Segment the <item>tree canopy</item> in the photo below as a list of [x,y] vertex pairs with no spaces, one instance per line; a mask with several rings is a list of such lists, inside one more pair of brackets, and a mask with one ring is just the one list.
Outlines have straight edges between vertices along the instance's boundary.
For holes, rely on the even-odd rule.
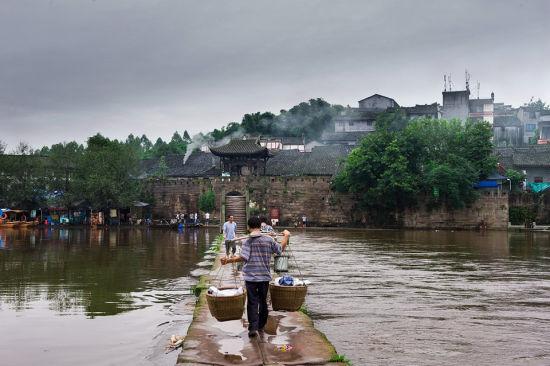
[[111,207],[126,207],[131,205],[138,197],[140,193],[140,187],[138,179],[139,173],[139,158],[129,145],[108,139],[98,134],[89,138],[87,142],[87,147],[83,154],[81,161],[74,171],[74,185],[78,187],[81,197],[88,202],[93,209],[103,209]]
[[315,99],[311,99],[307,102],[303,102],[287,110],[282,109],[278,115],[268,112],[263,112],[248,113],[243,116],[241,123],[232,122],[220,129],[215,129],[206,135],[207,139],[209,137],[217,141],[229,136],[234,136],[240,134],[288,137],[294,136],[299,137],[303,135],[310,141],[317,140],[326,129],[330,126],[333,118],[345,108],[339,105],[332,105],[320,98]]
[[418,195],[425,194],[429,199],[429,203],[433,205],[445,204],[452,208],[459,208],[474,201],[478,195],[471,184],[480,181],[496,169],[496,158],[492,155],[491,126],[488,122],[467,122],[463,125],[458,121],[432,120],[410,120],[404,129],[388,128],[391,124],[378,122],[376,132],[368,135],[361,143],[360,147],[352,151],[346,160],[345,170],[335,178],[335,187],[340,190],[348,191],[358,196],[362,206],[388,211],[397,210],[415,205]]
[[182,137],[179,132],[175,131],[170,141],[166,143],[160,136],[153,144],[144,133],[140,138],[131,134],[127,137],[125,143],[133,148],[136,154],[141,158],[159,158],[171,154],[181,154],[185,155],[187,151],[187,146],[191,141],[188,132],[185,130]]
[[533,107],[540,111],[546,110],[550,110],[550,105],[544,102],[539,98],[536,100],[534,100],[534,97],[532,97],[529,103],[526,104],[526,106],[531,107]]

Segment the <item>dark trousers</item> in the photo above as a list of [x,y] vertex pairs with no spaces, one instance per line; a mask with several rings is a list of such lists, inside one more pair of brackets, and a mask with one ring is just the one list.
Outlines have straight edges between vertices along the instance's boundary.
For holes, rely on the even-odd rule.
[[232,254],[235,254],[236,250],[236,243],[237,242],[233,241],[226,240],[225,243],[226,251],[226,255],[229,256],[230,251],[230,247],[232,250]]
[[263,329],[267,321],[268,316],[267,295],[269,288],[269,282],[255,282],[245,281],[247,294],[247,313],[249,325],[248,330],[250,331]]

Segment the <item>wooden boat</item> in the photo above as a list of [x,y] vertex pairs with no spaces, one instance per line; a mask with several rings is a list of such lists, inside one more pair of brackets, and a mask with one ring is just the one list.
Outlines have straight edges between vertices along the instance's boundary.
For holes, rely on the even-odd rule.
[[3,209],[0,218],[0,227],[5,228],[15,228],[20,226],[22,222],[26,222],[26,217],[25,213],[29,211],[23,210]]
[[154,220],[147,224],[147,227],[154,228],[172,228],[173,226],[171,223],[166,220],[162,219],[160,220]]
[[202,226],[202,225],[200,222],[196,221],[195,222],[191,221],[192,222],[178,223],[177,223],[172,227],[176,229],[185,228],[196,228]]

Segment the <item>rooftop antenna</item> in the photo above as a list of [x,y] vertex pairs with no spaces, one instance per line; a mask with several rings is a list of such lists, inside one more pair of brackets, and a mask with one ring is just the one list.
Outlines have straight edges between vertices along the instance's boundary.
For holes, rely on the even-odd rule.
[[447,89],[447,77],[448,76],[444,75],[444,91],[448,90]]
[[477,80],[477,99],[479,99],[480,84],[479,80],[478,82]]
[[451,75],[450,73],[448,77],[449,87],[449,91],[452,91],[452,86]]
[[465,82],[466,90],[470,91],[469,90],[469,85],[470,75],[467,70],[466,68],[465,73]]

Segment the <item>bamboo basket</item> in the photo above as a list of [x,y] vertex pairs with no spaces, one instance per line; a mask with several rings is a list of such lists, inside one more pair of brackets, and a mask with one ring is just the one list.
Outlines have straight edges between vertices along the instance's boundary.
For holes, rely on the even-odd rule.
[[297,311],[304,302],[307,291],[307,286],[277,286],[270,282],[270,289],[271,301],[273,310]]
[[[242,318],[246,297],[246,290],[243,288],[243,294],[232,296],[216,296],[206,293],[207,302],[211,314],[216,320],[220,321],[237,320]],[[234,289],[237,287],[222,287],[218,290]]]

